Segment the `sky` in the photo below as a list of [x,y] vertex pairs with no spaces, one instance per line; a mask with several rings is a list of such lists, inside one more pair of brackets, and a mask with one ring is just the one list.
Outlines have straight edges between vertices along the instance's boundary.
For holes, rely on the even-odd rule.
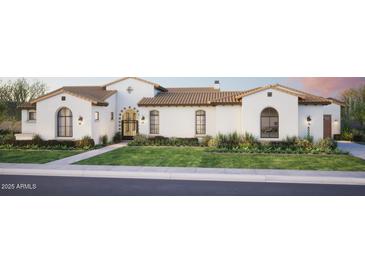
[[[158,83],[165,87],[201,87],[212,86],[215,80],[219,80],[221,84],[221,90],[228,91],[240,91],[270,84],[275,84],[277,83],[298,89],[317,95],[325,97],[339,97],[342,91],[351,88],[356,88],[365,84],[365,77],[141,77],[141,78]],[[47,84],[47,91],[51,91],[63,86],[76,85],[101,85],[122,77],[36,77],[25,77],[31,81],[40,80]],[[17,78],[0,78],[0,81],[13,80]]]

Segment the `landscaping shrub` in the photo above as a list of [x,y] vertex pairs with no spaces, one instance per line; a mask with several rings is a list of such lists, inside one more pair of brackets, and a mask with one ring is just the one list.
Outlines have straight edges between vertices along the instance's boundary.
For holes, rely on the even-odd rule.
[[168,142],[169,138],[161,136],[154,136],[156,137],[152,137],[148,138],[152,145],[160,146],[164,146],[168,145]]
[[314,137],[310,135],[307,135],[304,139],[310,142],[311,143],[315,142],[314,141]]
[[34,136],[32,140],[35,145],[41,145],[43,141],[43,140],[39,134],[38,134]]
[[295,143],[295,146],[299,149],[301,149],[305,151],[309,151],[309,150],[313,149],[314,146],[312,141],[311,143],[311,140],[305,139],[297,139]]
[[322,151],[324,151],[333,150],[337,148],[337,143],[331,139],[330,138],[326,138],[318,141],[315,145],[315,147]]
[[0,145],[5,145],[10,144],[15,141],[15,137],[14,134],[10,133],[7,133],[3,135],[0,135]]
[[100,140],[99,141],[102,145],[106,146],[108,143],[108,136],[106,135],[102,135],[104,136],[100,136]]
[[208,136],[204,136],[201,140],[201,145],[203,146],[207,146],[205,147],[209,146],[210,141],[213,139],[212,136],[206,135]]
[[139,135],[135,136],[133,141],[129,142],[128,146],[129,145],[134,146],[144,146],[149,145],[149,140],[147,136],[145,135]]
[[219,133],[216,138],[216,143],[218,148],[223,148],[231,150],[231,149],[235,149],[239,148],[242,143],[242,136],[240,136],[237,132],[233,132],[235,133],[223,134]]
[[216,147],[217,145],[216,138],[211,138],[213,139],[210,139],[207,145],[209,147]]
[[353,129],[352,131],[353,137],[353,141],[357,142],[361,142],[365,141],[365,132],[358,129]]
[[14,135],[10,135],[0,136],[0,148],[5,149],[17,148],[24,149],[38,149],[57,150],[61,150],[84,149],[89,149],[95,146],[94,140],[89,137],[85,137],[81,140],[76,141],[74,140],[43,140],[39,135],[34,136],[33,140],[15,140]]
[[0,135],[4,135],[13,134],[13,132],[8,129],[0,129]]
[[121,132],[118,132],[114,135],[113,139],[113,143],[120,143],[122,140],[122,136]]
[[75,146],[76,144],[76,148],[85,149],[89,149],[95,146],[95,143],[93,139],[89,136],[85,136],[80,140],[76,141]]
[[129,146],[199,146],[199,140],[196,138],[171,138],[160,136],[149,137],[145,135],[137,135],[139,136],[135,136],[134,140],[128,143]]
[[317,154],[321,153],[332,154],[337,154],[342,153],[336,149],[337,145],[336,142],[330,139],[324,139],[314,143],[311,138],[306,138],[288,137],[282,141],[275,141],[261,142],[251,134],[241,135],[237,133],[232,133],[230,134],[219,134],[214,138],[207,136],[199,142],[197,138],[170,138],[159,136],[150,137],[145,135],[137,135],[133,141],[129,142],[128,146],[205,146],[209,147],[206,151],[215,152],[226,152],[249,153],[266,153],[289,154]]
[[335,134],[334,136],[334,140],[338,141],[342,139],[341,136],[342,138],[341,134]]
[[241,148],[251,148],[256,147],[260,144],[259,143],[256,137],[253,135],[246,132],[243,137],[240,137],[240,142],[241,140],[240,147]]
[[285,143],[289,145],[295,145],[295,144],[297,141],[298,137],[294,136],[290,137],[291,136],[287,136],[285,140]]
[[39,143],[36,143],[32,140],[27,140],[19,141],[13,140],[2,144],[1,148],[5,148],[9,149],[12,148],[33,149],[56,149],[65,150],[72,149],[76,148],[75,141],[65,141],[51,140],[43,141]]
[[345,141],[352,141],[353,139],[353,133],[349,131],[344,131],[342,134],[341,139]]
[[230,134],[220,134],[214,139],[217,143],[208,150],[215,152],[233,152],[256,153],[274,153],[291,154],[295,153],[300,154],[307,153],[315,154],[324,153],[329,154],[340,153],[340,151],[336,149],[337,143],[330,139],[326,139],[320,140],[316,143],[313,142],[313,138],[306,138],[302,139],[297,137],[288,137],[282,141],[274,141],[260,142],[251,134],[240,135],[236,133]]
[[344,127],[342,131],[342,134],[339,135],[339,134],[334,135],[334,139],[337,140],[351,141],[358,142],[365,142],[365,129],[360,128],[356,128]]

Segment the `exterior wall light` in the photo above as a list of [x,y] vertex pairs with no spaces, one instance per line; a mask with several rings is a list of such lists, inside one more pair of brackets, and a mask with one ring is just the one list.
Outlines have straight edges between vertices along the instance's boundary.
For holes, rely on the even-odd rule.
[[307,138],[310,139],[310,135],[311,137],[310,132],[310,127],[312,119],[310,115],[308,116],[307,117],[307,122],[308,126],[307,129]]
[[142,116],[141,119],[141,124],[144,124],[146,119],[145,116]]
[[83,123],[83,117],[81,116],[79,116],[78,121],[79,125],[82,125]]
[[311,124],[312,119],[311,116],[307,116],[307,121],[309,127]]

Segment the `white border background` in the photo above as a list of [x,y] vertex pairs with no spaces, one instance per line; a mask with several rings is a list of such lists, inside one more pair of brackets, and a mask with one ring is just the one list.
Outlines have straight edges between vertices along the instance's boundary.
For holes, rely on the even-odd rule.
[[[213,197],[93,198],[55,198],[8,198],[0,197],[0,273],[184,273],[332,273],[364,273],[365,226],[364,222],[365,203],[363,198],[288,197],[284,198]],[[365,55],[363,1],[221,1],[108,1],[32,1],[6,0],[1,3],[0,75],[4,77],[89,76],[220,76],[364,76]]]

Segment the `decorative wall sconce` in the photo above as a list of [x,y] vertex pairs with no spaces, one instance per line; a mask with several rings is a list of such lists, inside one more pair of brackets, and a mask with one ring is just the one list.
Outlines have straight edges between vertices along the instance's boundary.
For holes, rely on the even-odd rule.
[[78,120],[78,124],[81,125],[82,125],[83,121],[83,117],[81,116],[79,116]]
[[141,124],[144,124],[146,119],[145,116],[142,116],[141,119]]
[[311,116],[307,116],[307,121],[309,127],[311,124],[312,119]]
[[127,91],[130,95],[132,93],[133,89],[130,85],[127,89]]
[[338,121],[337,118],[336,120],[335,118],[334,123],[336,123],[337,125]]
[[310,135],[311,137],[310,132],[310,127],[312,119],[310,115],[308,116],[307,117],[307,122],[308,126],[307,129],[307,138],[310,139]]

